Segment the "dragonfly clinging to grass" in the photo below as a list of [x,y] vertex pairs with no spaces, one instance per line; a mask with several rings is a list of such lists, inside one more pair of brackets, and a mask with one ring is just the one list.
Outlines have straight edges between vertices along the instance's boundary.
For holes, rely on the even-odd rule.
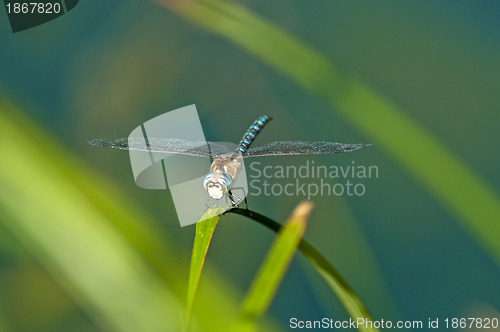
[[[207,208],[210,200],[214,200],[213,208],[223,198],[229,198],[233,207],[240,203],[241,199],[232,192],[233,185],[241,170],[243,162],[242,158],[273,156],[331,154],[355,151],[370,145],[371,144],[350,144],[320,141],[313,142],[303,141],[278,141],[251,148],[250,147],[257,136],[272,118],[263,115],[253,122],[243,136],[236,149],[232,151],[224,145],[212,142],[195,142],[181,139],[163,138],[143,138],[97,139],[89,141],[91,145],[108,148],[159,153],[188,155],[189,156],[210,158],[212,162],[209,172],[205,177],[202,184],[208,195],[206,202]],[[246,196],[244,192],[245,202],[246,204]]]

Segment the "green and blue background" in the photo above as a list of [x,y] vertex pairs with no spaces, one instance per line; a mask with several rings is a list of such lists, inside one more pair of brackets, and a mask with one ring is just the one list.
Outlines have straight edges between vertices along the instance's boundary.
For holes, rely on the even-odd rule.
[[[264,1],[176,1],[172,0],[107,2],[86,0],[65,15],[45,24],[13,35],[5,11],[0,12],[0,331],[176,331],[176,321],[183,309],[194,228],[179,228],[169,192],[143,190],[134,185],[127,152],[95,149],[85,141],[100,137],[126,137],[135,126],[161,113],[195,103],[208,140],[237,142],[250,123],[262,113],[275,118],[254,143],[282,140],[327,140],[351,143],[373,143],[372,147],[350,154],[313,158],[317,164],[348,165],[352,163],[379,166],[379,178],[366,181],[367,193],[362,197],[317,197],[305,236],[346,278],[375,320],[426,320],[430,318],[500,317],[500,207],[499,144],[500,102],[500,4],[495,1]],[[210,246],[194,309],[199,331],[220,331],[236,318],[241,301],[275,235],[238,215],[222,216]],[[303,257],[296,256],[264,321],[267,330],[287,331],[290,317],[308,320],[323,318],[349,319],[343,307]],[[302,197],[249,197],[251,208],[282,223]],[[302,164],[310,158],[281,157],[260,160],[271,165]]]

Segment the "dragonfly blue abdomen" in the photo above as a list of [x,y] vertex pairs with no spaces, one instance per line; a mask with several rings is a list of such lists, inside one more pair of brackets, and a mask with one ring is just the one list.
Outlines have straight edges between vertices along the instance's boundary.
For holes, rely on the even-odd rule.
[[242,154],[245,154],[253,141],[259,133],[263,128],[272,118],[269,117],[265,115],[264,116],[260,116],[256,121],[255,120],[245,133],[243,137],[239,143],[238,151]]

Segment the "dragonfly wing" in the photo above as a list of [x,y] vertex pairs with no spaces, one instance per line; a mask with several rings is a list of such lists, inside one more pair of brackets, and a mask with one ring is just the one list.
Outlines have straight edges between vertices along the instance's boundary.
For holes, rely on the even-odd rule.
[[249,149],[243,157],[245,158],[250,157],[268,156],[291,155],[302,155],[325,154],[330,154],[348,152],[354,151],[372,145],[370,144],[349,144],[330,142],[318,142],[296,141],[279,141],[270,143],[264,145]]
[[149,138],[146,140],[143,138],[121,138],[117,139],[96,139],[88,141],[89,144],[94,146],[115,149],[152,152],[178,154],[201,157],[222,156],[230,153],[231,151],[223,145],[211,142],[195,142],[181,139],[159,138]]

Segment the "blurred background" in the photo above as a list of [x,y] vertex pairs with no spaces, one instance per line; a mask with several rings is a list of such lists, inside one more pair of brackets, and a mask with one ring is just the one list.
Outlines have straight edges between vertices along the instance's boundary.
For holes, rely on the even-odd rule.
[[[179,107],[196,104],[207,140],[237,142],[253,120],[264,113],[274,118],[255,143],[279,140],[323,140],[350,143],[374,143],[369,149],[336,156],[263,158],[262,165],[302,165],[309,159],[320,165],[377,165],[380,177],[364,181],[365,196],[313,197],[315,205],[305,236],[344,276],[376,320],[414,320],[460,317],[499,317],[500,301],[500,199],[499,152],[500,2],[421,1],[413,3],[397,1],[235,1],[132,1],[108,2],[86,0],[62,17],[35,28],[12,35],[5,12],[0,9],[0,331],[175,331],[184,304],[194,226],[180,228],[169,192],[136,188],[127,152],[93,148],[85,143],[92,138],[125,137],[142,122]],[[241,300],[275,235],[241,216],[229,215],[220,219],[207,256],[207,266],[202,276],[195,311],[199,330],[219,331],[236,317]],[[263,324],[268,330],[287,331],[291,319],[349,318],[339,301],[302,256],[296,255]],[[282,223],[302,197],[249,196],[250,208]],[[296,38],[298,53],[281,54],[284,38]],[[329,76],[320,71],[311,70],[325,61],[333,72]],[[301,61],[303,53],[315,55]],[[323,80],[338,79],[330,86]]]

